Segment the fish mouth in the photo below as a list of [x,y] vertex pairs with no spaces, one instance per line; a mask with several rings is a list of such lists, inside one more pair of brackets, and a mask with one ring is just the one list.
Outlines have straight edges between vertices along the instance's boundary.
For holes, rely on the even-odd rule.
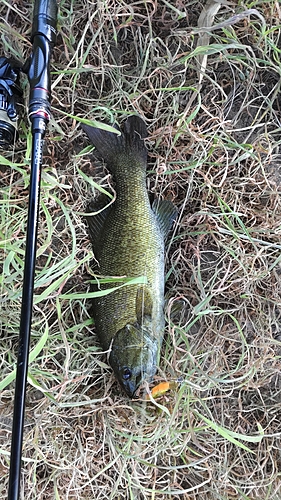
[[135,389],[131,397],[137,397],[138,394],[148,386],[148,384],[152,382],[155,375],[157,371],[157,357],[158,347],[156,343],[149,338],[149,341],[147,338],[147,346],[149,346],[150,358],[148,364],[145,366],[143,366],[144,370],[141,370],[139,374],[135,378]]
[[137,396],[138,398],[137,394],[139,390],[139,385],[137,385],[133,382],[129,383],[127,383],[125,387],[123,383],[123,386],[127,394],[131,399],[135,399]]
[[157,366],[153,365],[149,371],[150,372],[144,371],[136,375],[130,380],[125,381],[119,379],[122,386],[127,394],[131,398],[138,398],[141,393],[146,391],[148,386],[153,380],[155,374],[157,370]]
[[131,398],[139,398],[142,392],[146,392],[147,390],[148,384],[150,384],[153,380],[155,373],[156,375],[157,369],[156,365],[154,365],[152,371],[151,369],[150,373],[145,372],[138,375],[135,380],[134,389],[131,395]]

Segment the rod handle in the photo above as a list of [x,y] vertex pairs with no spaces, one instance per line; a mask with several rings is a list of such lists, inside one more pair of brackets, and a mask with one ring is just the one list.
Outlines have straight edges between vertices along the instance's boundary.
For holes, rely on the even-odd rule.
[[56,32],[57,18],[58,8],[56,0],[35,0],[33,18],[32,32],[31,37],[32,43],[35,35],[43,35],[54,45],[56,41]]

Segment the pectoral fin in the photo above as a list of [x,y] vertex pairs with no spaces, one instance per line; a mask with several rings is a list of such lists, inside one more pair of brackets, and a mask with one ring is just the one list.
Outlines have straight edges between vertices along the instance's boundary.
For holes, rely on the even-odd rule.
[[153,299],[151,295],[151,293],[144,285],[143,287],[139,287],[137,290],[136,303],[136,314],[138,323],[141,325],[145,316],[147,316],[151,317],[152,315],[153,303]]

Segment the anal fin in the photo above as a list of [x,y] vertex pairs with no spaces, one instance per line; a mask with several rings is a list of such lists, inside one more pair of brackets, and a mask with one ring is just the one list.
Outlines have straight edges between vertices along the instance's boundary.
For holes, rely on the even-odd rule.
[[99,244],[104,226],[107,218],[112,209],[112,204],[107,207],[109,198],[105,195],[100,194],[97,198],[90,201],[86,208],[86,212],[90,215],[86,215],[86,219],[88,228],[88,233],[93,247],[94,253],[98,253]]

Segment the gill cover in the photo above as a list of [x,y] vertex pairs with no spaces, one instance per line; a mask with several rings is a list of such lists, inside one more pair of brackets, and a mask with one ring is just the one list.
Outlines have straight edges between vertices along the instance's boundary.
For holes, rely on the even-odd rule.
[[139,325],[131,325],[129,324],[117,332],[112,345],[109,360],[117,378],[128,395],[132,397],[141,384],[146,380],[150,381],[155,374],[157,369],[157,362],[159,346],[157,340],[152,338],[148,331]]

